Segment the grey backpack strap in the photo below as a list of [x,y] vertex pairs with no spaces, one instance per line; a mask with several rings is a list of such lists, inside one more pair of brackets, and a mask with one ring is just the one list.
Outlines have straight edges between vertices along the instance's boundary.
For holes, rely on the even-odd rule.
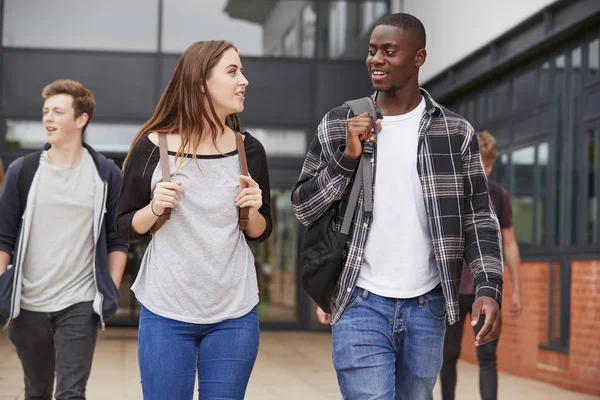
[[[364,189],[364,210],[366,216],[372,216],[373,208],[372,181],[372,159],[374,151],[373,143],[363,143],[363,153],[361,159],[362,169],[359,165],[358,175],[362,173],[362,178]],[[374,128],[377,117],[377,112],[375,103],[371,97],[364,97],[359,99],[347,101],[345,104],[349,106],[355,116],[366,112],[370,114]],[[362,163],[362,158],[366,158],[364,163]]]
[[370,114],[372,118],[373,122],[377,120],[377,113],[375,103],[371,97],[363,97],[363,98],[347,101],[344,103],[349,106],[355,116],[366,112]]

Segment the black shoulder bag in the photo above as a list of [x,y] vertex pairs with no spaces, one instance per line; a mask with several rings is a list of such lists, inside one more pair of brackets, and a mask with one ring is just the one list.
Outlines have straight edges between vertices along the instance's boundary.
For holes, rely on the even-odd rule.
[[[355,212],[361,187],[364,181],[364,206],[366,215],[372,215],[372,171],[371,158],[373,154],[373,143],[364,143],[362,155],[354,179],[349,199],[344,214],[340,231],[335,230],[335,224],[338,214],[339,202],[333,203],[331,207],[323,216],[307,229],[304,242],[301,265],[301,276],[303,288],[321,309],[331,314],[331,299],[340,276],[347,256],[346,241]],[[363,98],[346,102],[355,115],[367,112],[371,114],[373,125],[377,118],[375,103],[370,97]]]

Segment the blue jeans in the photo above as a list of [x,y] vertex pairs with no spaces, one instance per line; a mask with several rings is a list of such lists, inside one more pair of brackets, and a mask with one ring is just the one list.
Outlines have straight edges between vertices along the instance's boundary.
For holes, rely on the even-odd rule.
[[445,329],[445,300],[440,285],[424,295],[409,299],[395,299],[378,296],[358,287],[354,290],[349,303],[340,319],[333,327],[333,361],[343,399],[359,400],[429,400],[433,399],[433,389],[442,364]]
[[213,324],[191,324],[162,317],[141,306],[138,340],[138,355],[144,400],[192,400],[197,371],[198,376],[200,399],[204,400],[215,399],[243,399],[257,355],[259,343],[259,326],[256,308],[242,317]]

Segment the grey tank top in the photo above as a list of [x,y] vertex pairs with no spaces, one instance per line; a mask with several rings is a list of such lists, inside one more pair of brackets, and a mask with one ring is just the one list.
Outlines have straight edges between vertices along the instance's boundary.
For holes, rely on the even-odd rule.
[[[132,288],[138,300],[148,309],[154,313],[167,318],[194,324],[209,324],[240,317],[251,311],[258,302],[258,288],[253,256],[238,225],[238,212],[235,201],[239,188],[239,178],[241,171],[238,154],[234,151],[223,156],[199,156],[197,165],[193,159],[185,158],[183,167],[176,171],[174,154],[169,152],[169,159],[172,182],[180,181],[185,192],[179,199],[178,205],[173,209],[170,220],[154,235],[145,252],[137,278]],[[160,162],[153,173],[151,186],[152,192],[161,179]]]

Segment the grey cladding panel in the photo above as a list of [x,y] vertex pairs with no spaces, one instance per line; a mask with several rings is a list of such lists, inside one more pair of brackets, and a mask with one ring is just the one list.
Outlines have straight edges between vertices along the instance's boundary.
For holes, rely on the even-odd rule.
[[332,108],[342,105],[346,100],[350,100],[370,95],[374,92],[368,72],[364,62],[355,62],[348,61],[339,63],[320,65],[317,72],[316,118],[319,120]]
[[75,79],[93,91],[97,104],[95,116],[110,119],[122,119],[143,120],[149,117],[155,106],[156,61],[152,56],[140,55],[105,53],[49,52],[29,50],[25,52],[5,50],[3,62],[3,96],[2,100],[4,115],[11,117],[25,118],[40,117],[43,103],[41,93],[44,86],[57,79]]
[[[254,58],[241,56],[241,60],[244,70],[244,74],[249,81],[249,85],[246,93],[245,108],[244,112],[240,114],[243,124],[264,126],[265,124],[290,125],[306,124],[311,122],[311,105],[313,81],[311,75],[312,66],[308,63],[300,63],[293,61]],[[166,86],[172,75],[177,63],[178,57],[169,55],[163,58],[162,89]]]

